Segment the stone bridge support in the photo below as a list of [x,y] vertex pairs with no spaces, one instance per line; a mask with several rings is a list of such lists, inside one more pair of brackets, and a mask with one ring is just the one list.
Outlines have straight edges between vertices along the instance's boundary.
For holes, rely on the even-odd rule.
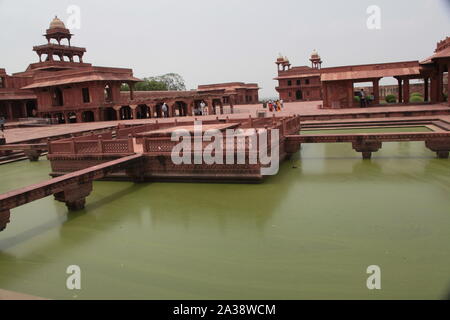
[[27,156],[30,161],[38,161],[41,154],[42,154],[42,150],[32,149],[28,149],[30,150],[24,150],[24,154]]
[[441,139],[439,140],[429,140],[425,141],[425,143],[426,147],[432,151],[436,152],[438,158],[444,159],[448,159],[449,158],[450,150],[450,139]]
[[378,151],[382,146],[382,142],[380,141],[374,141],[365,140],[361,141],[356,141],[352,142],[352,147],[355,151],[363,153],[362,154],[363,159],[371,159],[372,153]]
[[10,221],[10,210],[2,210],[4,211],[0,211],[0,231],[3,231],[6,227],[7,225]]
[[68,209],[72,211],[84,209],[85,205],[86,197],[91,193],[92,189],[92,181],[80,184],[75,184],[65,188],[63,191],[54,194],[55,200],[60,201],[65,203]]
[[292,155],[300,150],[301,144],[299,141],[286,139],[285,142],[284,147],[288,158],[290,158]]

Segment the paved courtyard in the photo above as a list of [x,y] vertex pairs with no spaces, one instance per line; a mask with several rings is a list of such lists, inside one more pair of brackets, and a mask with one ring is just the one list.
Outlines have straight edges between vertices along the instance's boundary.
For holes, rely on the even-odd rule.
[[[103,129],[115,126],[120,123],[129,124],[134,124],[153,123],[157,120],[160,122],[172,121],[172,118],[146,119],[126,120],[102,122],[91,122],[68,124],[63,124],[40,127],[14,128],[8,129],[4,132],[7,143],[17,143],[37,139],[68,134],[72,134],[86,131]],[[369,117],[371,113],[377,113],[385,111],[393,112],[400,111],[404,111],[441,110],[450,112],[450,107],[446,104],[395,106],[385,106],[365,108],[333,109],[320,109],[321,101],[309,101],[307,102],[299,102],[285,103],[283,110],[279,112],[275,112],[276,115],[283,116],[295,114],[304,115],[343,115],[357,113]],[[231,118],[240,118],[251,115],[256,118],[258,111],[265,111],[269,114],[274,114],[269,112],[260,105],[241,105],[235,106],[235,113],[231,114],[217,115],[218,117],[223,118],[227,117]],[[202,119],[215,119],[216,115],[210,115],[206,116],[190,116],[177,119],[192,120],[195,118]],[[450,116],[440,115],[439,118],[450,120]],[[417,118],[436,118],[436,116],[425,116]],[[377,119],[371,117],[372,121]]]

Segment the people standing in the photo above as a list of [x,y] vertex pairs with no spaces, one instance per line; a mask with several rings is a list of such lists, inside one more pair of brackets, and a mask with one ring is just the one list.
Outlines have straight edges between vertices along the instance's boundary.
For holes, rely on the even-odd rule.
[[360,107],[363,108],[366,106],[366,96],[364,90],[365,89],[361,89],[360,94]]
[[277,100],[276,103],[277,111],[281,111],[281,104],[280,100]]
[[200,115],[203,115],[204,113],[205,107],[206,105],[204,101],[201,101],[200,104],[200,112],[199,110]]
[[161,108],[162,112],[162,116],[163,118],[167,117],[168,109],[168,107],[166,103],[164,101],[163,104]]

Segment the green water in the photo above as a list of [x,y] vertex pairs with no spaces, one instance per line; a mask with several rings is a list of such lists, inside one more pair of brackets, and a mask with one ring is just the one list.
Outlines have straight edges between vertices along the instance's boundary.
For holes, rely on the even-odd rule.
[[[12,221],[0,235],[0,288],[56,299],[126,298],[145,299],[283,299],[440,299],[448,296],[450,289],[450,160],[436,159],[422,143],[384,143],[371,161],[365,161],[347,144],[306,144],[295,159],[283,163],[279,174],[258,185],[157,183],[137,184],[122,182],[96,182],[83,212],[68,214],[65,205],[49,197],[12,210]],[[50,164],[42,157],[38,164],[25,161],[0,166],[1,192],[46,179]],[[77,292],[66,289],[66,267],[73,264],[81,266],[83,288]],[[366,267],[380,265],[382,290],[368,290],[366,286]]]
[[375,127],[355,128],[351,129],[347,128],[343,129],[333,129],[311,130],[301,130],[301,134],[341,134],[364,133],[374,133],[397,132],[430,132],[433,131],[424,126],[416,126],[412,127],[395,127],[391,128],[381,127]]

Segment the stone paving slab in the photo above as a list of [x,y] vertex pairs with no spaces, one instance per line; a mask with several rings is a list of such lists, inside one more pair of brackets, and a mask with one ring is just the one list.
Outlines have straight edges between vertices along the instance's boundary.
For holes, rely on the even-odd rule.
[[47,299],[39,297],[21,293],[11,291],[0,289],[0,300],[47,300]]

